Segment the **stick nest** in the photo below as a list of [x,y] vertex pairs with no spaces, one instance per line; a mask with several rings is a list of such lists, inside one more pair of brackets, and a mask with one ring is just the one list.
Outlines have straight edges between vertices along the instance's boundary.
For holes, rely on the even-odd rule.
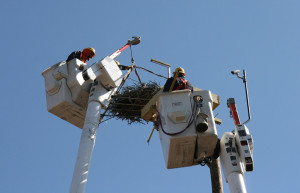
[[135,84],[132,86],[127,86],[122,88],[121,92],[117,93],[116,94],[112,96],[112,99],[110,104],[108,108],[109,114],[109,116],[119,119],[123,121],[127,121],[129,125],[133,123],[140,123],[145,124],[146,121],[142,119],[141,114],[141,110],[149,101],[161,88],[161,86],[155,82],[150,81],[149,83],[145,84],[144,82],[141,86],[141,84]]

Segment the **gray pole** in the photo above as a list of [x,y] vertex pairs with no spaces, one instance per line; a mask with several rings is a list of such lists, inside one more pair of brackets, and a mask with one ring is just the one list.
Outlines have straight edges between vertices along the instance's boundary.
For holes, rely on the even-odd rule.
[[246,70],[243,70],[243,75],[244,73],[243,79],[244,85],[245,83],[246,98],[247,102],[248,116],[248,120],[243,123],[244,124],[248,123],[251,119],[250,107],[249,102],[248,90],[246,76]]

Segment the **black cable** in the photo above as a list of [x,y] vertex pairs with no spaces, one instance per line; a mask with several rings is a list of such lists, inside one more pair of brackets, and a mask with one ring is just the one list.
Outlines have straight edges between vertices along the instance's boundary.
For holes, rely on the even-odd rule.
[[135,67],[146,71],[155,75],[163,78],[168,79],[168,78],[162,75],[157,74],[149,70],[142,67],[137,66]]
[[192,108],[192,114],[190,118],[187,126],[182,130],[178,132],[172,133],[166,132],[163,127],[162,124],[159,112],[157,110],[157,117],[158,121],[161,126],[161,128],[164,134],[171,136],[174,136],[182,133],[188,129],[194,121],[195,117],[195,112],[196,114],[195,110],[196,110],[195,106],[196,108],[195,101]]

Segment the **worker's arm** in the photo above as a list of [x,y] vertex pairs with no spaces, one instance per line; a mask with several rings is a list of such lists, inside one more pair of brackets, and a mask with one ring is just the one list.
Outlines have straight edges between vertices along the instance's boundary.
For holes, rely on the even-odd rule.
[[67,62],[68,62],[73,59],[75,58],[80,59],[81,53],[80,51],[75,51],[71,53],[68,57],[66,61]]
[[163,92],[168,92],[172,83],[174,78],[172,77],[168,79],[167,80],[164,86]]
[[193,86],[188,80],[186,84],[187,86],[187,88],[193,92]]

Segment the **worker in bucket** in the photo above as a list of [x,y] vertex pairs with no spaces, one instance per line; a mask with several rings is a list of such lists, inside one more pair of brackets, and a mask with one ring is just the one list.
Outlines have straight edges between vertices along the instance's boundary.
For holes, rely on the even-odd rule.
[[87,64],[87,60],[88,61],[94,57],[95,57],[95,49],[91,47],[87,47],[89,48],[84,48],[83,51],[75,51],[70,54],[67,59],[66,62],[68,62],[73,59],[76,58]]
[[170,78],[168,78],[164,86],[164,87],[163,91],[165,92],[177,90],[183,90],[188,89],[192,91],[193,93],[193,87],[191,83],[189,81],[185,80],[185,74],[186,76],[184,69],[181,67],[177,67],[179,68],[176,68],[174,72],[173,71],[174,76]]

